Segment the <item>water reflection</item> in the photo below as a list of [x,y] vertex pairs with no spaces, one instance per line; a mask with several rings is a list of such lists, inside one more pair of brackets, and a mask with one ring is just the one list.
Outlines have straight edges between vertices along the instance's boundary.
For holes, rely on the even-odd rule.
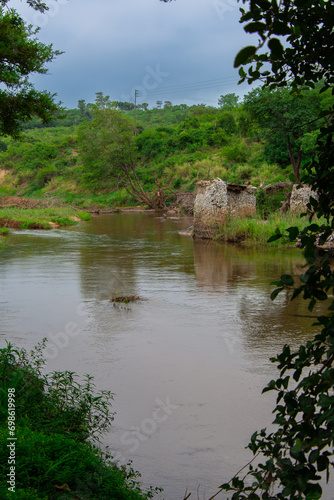
[[[97,386],[111,390],[116,394],[114,408],[117,413],[114,425],[104,444],[125,461],[132,460],[135,468],[141,471],[144,483],[165,487],[165,500],[182,498],[186,488],[194,492],[200,483],[200,496],[213,494],[218,486],[244,464],[247,458],[244,449],[253,431],[270,423],[273,398],[271,394],[260,396],[261,390],[276,371],[267,358],[277,353],[286,342],[296,346],[314,333],[303,301],[290,302],[283,294],[274,303],[270,300],[271,282],[284,272],[296,274],[303,263],[299,253],[293,250],[249,250],[180,236],[177,230],[189,226],[189,220],[172,220],[145,214],[102,216],[72,228],[40,232],[24,231],[15,235],[15,243],[2,254],[0,264],[0,293],[2,338],[14,339],[30,347],[46,335],[65,331],[67,322],[75,322],[80,332],[49,363],[49,369],[67,369],[95,375]],[[111,296],[135,294],[148,299],[128,306],[113,307]],[[154,420],[158,400],[172,405],[167,419],[158,423]]]

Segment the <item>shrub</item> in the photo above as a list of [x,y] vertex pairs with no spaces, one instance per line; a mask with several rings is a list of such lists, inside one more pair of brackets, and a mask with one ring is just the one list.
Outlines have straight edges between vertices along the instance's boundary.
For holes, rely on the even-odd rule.
[[256,192],[257,202],[256,200],[257,211],[261,216],[261,217],[265,219],[271,214],[278,211],[282,207],[282,202],[286,200],[284,192],[275,192],[268,194],[261,186]]
[[153,496],[153,489],[146,492],[141,490],[138,481],[138,474],[129,468],[116,466],[109,455],[102,458],[102,452],[87,440],[99,436],[108,429],[114,414],[110,411],[111,391],[101,391],[96,393],[92,377],[86,376],[83,383],[78,383],[78,377],[72,372],[56,372],[46,375],[41,372],[44,366],[43,351],[46,344],[45,340],[28,354],[24,349],[17,349],[9,343],[0,352],[0,464],[8,464],[8,428],[7,423],[9,394],[15,395],[15,427],[18,438],[15,442],[16,459],[15,463],[16,489],[14,494],[7,490],[7,467],[0,467],[0,497],[36,500],[81,498],[107,500],[112,498],[116,500],[143,500]]

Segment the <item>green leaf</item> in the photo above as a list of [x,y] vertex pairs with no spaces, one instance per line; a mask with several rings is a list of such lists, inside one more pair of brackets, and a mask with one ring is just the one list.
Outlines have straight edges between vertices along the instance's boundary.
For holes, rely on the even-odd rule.
[[316,290],[314,293],[315,298],[318,300],[322,301],[327,299],[328,297],[326,293],[322,290]]
[[292,448],[291,446],[290,453],[293,458],[301,459],[300,454],[303,454],[303,444],[299,438],[296,439],[296,443]]
[[283,47],[280,41],[276,38],[271,38],[268,43],[268,47],[270,48],[272,57],[275,59],[277,59],[281,57],[283,53]]
[[278,233],[270,237],[267,241],[267,243],[270,243],[275,241],[279,239],[283,236],[281,233]]
[[282,275],[281,276],[281,281],[283,285],[289,286],[293,286],[294,284],[294,279],[290,276],[292,275],[284,274]]
[[319,405],[322,407],[334,406],[334,396],[328,396],[324,394],[321,394],[319,398]]
[[240,50],[236,57],[235,56],[234,67],[236,68],[249,62],[251,58],[255,55],[257,48],[254,46],[247,46]]
[[282,290],[284,290],[284,287],[282,287],[275,289],[271,294],[271,300],[275,300],[275,299]]
[[[268,384],[262,391],[262,393],[264,393],[275,389],[276,387],[276,382],[275,380],[271,380]],[[254,433],[252,437],[256,435],[254,434],[258,434],[256,433]]]
[[314,463],[318,460],[319,456],[319,451],[320,450],[316,449],[312,451],[309,456],[309,463],[313,464]]
[[273,33],[276,35],[286,35],[290,33],[290,30],[286,23],[282,22],[276,21],[273,26]]
[[292,295],[291,300],[295,299],[303,290],[303,287],[300,287],[294,290]]
[[316,303],[316,300],[314,299],[312,299],[309,304],[308,306],[308,310],[311,312],[312,312],[314,307]]
[[309,231],[315,232],[319,230],[319,225],[318,225],[314,223],[308,226],[308,228]]
[[244,26],[244,30],[249,33],[260,32],[260,33],[267,30],[268,29],[266,24],[265,23],[257,22],[251,22]]
[[[306,494],[306,500],[318,500],[320,499],[322,495],[322,491],[321,491],[311,491]],[[313,486],[317,486],[319,485],[315,485]],[[321,488],[319,489],[321,490]]]
[[219,485],[219,489],[220,489],[227,490],[225,491],[231,490],[231,485],[230,487],[229,483],[226,483],[222,484],[220,487]]
[[239,70],[239,74],[241,78],[245,78],[247,76],[245,71],[243,67],[240,67]]
[[298,489],[303,492],[305,491],[307,485],[307,481],[306,478],[300,475],[297,477],[297,481]]
[[323,454],[324,455],[319,456],[319,457],[317,461],[317,468],[319,472],[326,470],[329,465],[329,460],[327,456]]
[[298,227],[291,227],[287,229],[287,231],[289,235],[289,240],[291,241],[295,241],[297,238],[300,232]]

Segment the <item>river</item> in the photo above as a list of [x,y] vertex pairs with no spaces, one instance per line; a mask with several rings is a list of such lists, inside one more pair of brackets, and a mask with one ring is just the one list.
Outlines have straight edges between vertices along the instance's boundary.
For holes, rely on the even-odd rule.
[[[177,231],[189,225],[187,218],[167,218],[149,214],[102,215],[77,226],[46,231],[20,231],[11,235],[12,243],[0,255],[1,346],[6,338],[21,347],[31,348],[45,337],[49,339],[47,352],[47,370],[70,370],[93,375],[98,389],[109,389],[115,394],[113,408],[116,413],[111,431],[104,438],[102,446],[122,462],[132,461],[133,468],[141,472],[143,484],[162,487],[165,491],[156,497],[167,500],[182,500],[186,490],[195,498],[208,498],[252,457],[245,448],[253,431],[271,425],[274,394],[261,395],[261,390],[277,373],[276,367],[269,360],[286,343],[296,346],[313,336],[312,320],[302,300],[291,303],[283,293],[273,303],[270,299],[271,282],[284,272],[299,274],[303,261],[297,249],[248,249],[180,236]],[[138,294],[143,300],[128,304],[115,305],[109,301],[112,297]],[[332,500],[333,496],[328,492],[324,500]]]

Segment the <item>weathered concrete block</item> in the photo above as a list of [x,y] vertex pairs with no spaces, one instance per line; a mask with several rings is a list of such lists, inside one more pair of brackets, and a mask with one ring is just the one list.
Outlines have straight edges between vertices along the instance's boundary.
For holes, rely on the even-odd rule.
[[212,238],[223,225],[225,224],[227,217],[238,217],[236,216],[246,217],[255,213],[256,209],[256,199],[254,193],[256,189],[255,187],[240,186],[228,184],[220,179],[216,179],[212,181],[200,181],[196,184],[197,192],[194,209],[194,223],[193,236],[203,238]]
[[318,199],[318,194],[312,190],[310,186],[295,184],[293,187],[290,200],[290,210],[291,214],[295,215],[307,211],[307,204],[309,203],[311,195],[314,199]]

